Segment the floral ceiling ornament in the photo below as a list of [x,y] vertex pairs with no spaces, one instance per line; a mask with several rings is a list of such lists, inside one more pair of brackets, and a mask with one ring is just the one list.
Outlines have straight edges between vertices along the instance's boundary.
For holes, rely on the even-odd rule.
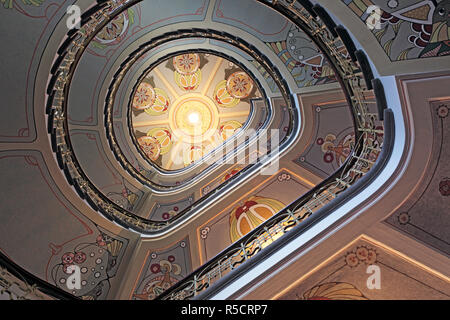
[[202,80],[202,71],[201,69],[207,62],[206,58],[202,55],[195,53],[189,53],[176,56],[172,59],[172,64],[168,63],[166,67],[167,67],[174,72],[174,80],[178,87],[184,91],[192,91],[197,90]]
[[226,87],[229,94],[233,97],[237,99],[244,99],[248,97],[252,91],[254,85],[252,79],[246,73],[242,72],[235,72],[227,79],[227,83]]
[[233,64],[231,67],[225,70],[225,80],[220,81],[216,86],[213,97],[219,107],[232,108],[238,105],[242,101],[249,101],[250,98],[254,96],[256,88],[253,81],[250,76],[246,73],[237,68]]
[[348,157],[353,149],[354,141],[354,133],[347,135],[338,141],[336,136],[330,133],[324,138],[318,138],[316,142],[321,148],[321,149],[324,154],[323,162],[330,163],[336,160],[338,165],[342,165]]
[[182,75],[188,75],[193,74],[199,70],[200,64],[200,57],[199,55],[194,53],[189,53],[191,54],[185,54],[177,56],[173,58],[173,65],[175,69],[176,72]]
[[[99,232],[96,238],[91,242],[83,242],[78,244],[69,251],[62,251],[61,254],[55,255],[55,263],[51,270],[51,276],[53,281],[56,286],[76,296],[86,299],[92,300],[105,299],[108,293],[110,286],[110,278],[114,277],[117,271],[120,261],[123,256],[126,245],[125,240],[121,240],[109,235],[99,230]],[[80,269],[81,283],[81,288],[68,289],[66,284],[69,280],[72,272],[69,269],[69,266],[77,265]]]
[[220,107],[224,107],[231,108],[236,106],[240,101],[240,99],[234,97],[228,92],[227,87],[227,80],[222,80],[216,87],[214,93],[214,99]]
[[159,151],[161,155],[165,154],[169,152],[171,147],[172,147],[172,136],[170,132],[167,129],[163,128],[154,128],[149,131],[148,130],[147,136],[151,137],[158,141],[160,146],[160,151]]
[[368,248],[364,246],[360,246],[351,252],[350,252],[345,255],[345,259],[346,265],[350,267],[350,268],[354,268],[358,266],[359,264],[364,263],[368,265],[374,264],[377,260],[377,254],[375,250],[371,248]]
[[[132,98],[131,109],[132,123],[136,144],[143,156],[162,168],[169,170],[174,166],[178,169],[186,167],[201,159],[208,153],[212,151],[242,128],[251,111],[250,99],[260,95],[259,89],[252,78],[238,66],[222,57],[209,54],[189,52],[177,55],[161,62],[148,71],[137,85]],[[208,70],[205,81],[202,75],[204,70]],[[210,68],[204,68],[209,62]],[[236,107],[232,112],[227,110]]]
[[[135,12],[130,8],[118,15],[111,21],[97,34],[92,42],[93,47],[100,49],[104,49],[109,46],[118,44],[125,38],[131,25],[135,24],[134,23]],[[113,11],[112,7],[110,10]]]
[[446,118],[448,116],[449,112],[449,107],[447,105],[443,104],[439,106],[437,110],[437,113],[440,118]]
[[170,100],[167,94],[164,90],[157,88],[154,89],[155,93],[155,100],[153,104],[144,110],[144,111],[150,115],[160,115],[167,112],[168,109],[170,105]]
[[155,87],[153,79],[149,78],[142,81],[137,88],[133,97],[133,101],[132,106],[134,110],[139,112],[143,111],[152,116],[158,116],[163,114],[167,112],[171,102],[169,97],[167,93],[162,89]]
[[156,93],[154,89],[149,83],[143,82],[138,86],[133,101],[133,107],[139,110],[144,110],[149,107],[153,105],[156,99]]

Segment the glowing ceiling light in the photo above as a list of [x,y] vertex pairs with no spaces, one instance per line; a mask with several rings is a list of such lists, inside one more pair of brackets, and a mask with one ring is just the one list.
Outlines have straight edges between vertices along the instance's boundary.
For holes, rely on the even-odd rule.
[[200,116],[199,113],[195,112],[193,112],[188,115],[188,120],[190,124],[195,125],[199,124],[200,120]]

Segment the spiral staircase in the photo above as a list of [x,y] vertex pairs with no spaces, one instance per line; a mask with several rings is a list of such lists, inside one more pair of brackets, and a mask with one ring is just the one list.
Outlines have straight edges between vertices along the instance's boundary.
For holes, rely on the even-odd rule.
[[[407,8],[384,8],[384,1],[372,1],[383,8],[379,30],[361,18],[370,1],[286,0],[183,0],[36,1],[2,0],[0,37],[7,49],[2,55],[3,128],[0,132],[0,164],[3,176],[0,233],[0,295],[1,299],[88,300],[121,299],[147,300],[234,299],[356,298],[421,298],[446,299],[450,298],[448,217],[447,138],[446,122],[449,108],[450,60],[444,50],[448,40],[432,41],[443,32],[429,31],[427,46],[415,58],[416,47],[401,51],[398,60],[385,55],[397,49],[397,40],[381,45],[391,27],[400,36],[404,29],[395,19],[413,19],[410,29],[424,39],[429,25],[443,31],[439,16],[447,1],[410,1]],[[344,273],[317,280],[340,261],[350,270],[374,265],[408,275],[403,292],[363,289],[359,281],[368,277],[367,273]],[[80,266],[80,288],[68,287],[71,264]],[[438,200],[427,193],[436,184]],[[430,22],[420,24],[419,15]],[[416,32],[417,25],[426,26]]]

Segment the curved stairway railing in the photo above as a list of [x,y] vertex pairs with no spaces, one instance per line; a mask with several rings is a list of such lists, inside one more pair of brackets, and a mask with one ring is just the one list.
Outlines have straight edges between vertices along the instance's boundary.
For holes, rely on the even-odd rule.
[[[181,300],[195,298],[207,298],[212,296],[207,289],[212,287],[215,292],[237,277],[238,273],[254,265],[253,261],[261,260],[264,255],[270,251],[265,247],[274,248],[279,247],[289,239],[305,231],[308,227],[332,212],[338,205],[354,196],[356,192],[371,182],[373,177],[386,163],[391,151],[394,136],[392,111],[388,109],[381,80],[373,78],[373,74],[366,56],[363,51],[357,50],[346,30],[341,26],[336,26],[331,18],[321,6],[311,4],[308,0],[296,1],[281,0],[268,2],[260,0],[286,16],[313,39],[335,68],[336,76],[344,90],[353,115],[355,126],[355,145],[352,153],[341,167],[328,178],[226,249],[159,296],[158,299],[167,300]],[[367,99],[371,94],[375,95],[378,113],[370,112],[368,105],[374,102]],[[386,138],[381,155],[382,144],[374,144],[373,137],[382,135]],[[377,125],[377,120],[384,120],[388,135],[385,135],[385,130]],[[295,7],[297,2],[305,6]]]
[[[394,116],[392,110],[386,109],[384,113],[384,130],[385,136],[382,150],[375,164],[368,173],[363,176],[349,188],[344,191],[335,199],[312,213],[307,219],[289,229],[283,230],[283,238],[265,245],[264,250],[251,259],[247,259],[239,264],[239,269],[236,264],[231,271],[217,280],[208,290],[204,290],[194,298],[197,300],[208,299],[212,297],[216,294],[228,284],[234,281],[246,271],[253,268],[266,259],[272,254],[276,252],[289,242],[293,240],[307,231],[326,217],[330,215],[368,186],[371,182],[377,178],[379,173],[383,170],[390,158],[394,142],[395,134]],[[270,223],[265,227],[271,231],[272,227]]]
[[[123,226],[137,231],[147,235],[154,235],[179,222],[189,214],[196,212],[205,201],[217,198],[240,180],[242,176],[258,170],[264,165],[262,156],[226,181],[167,221],[154,221],[137,216],[108,199],[89,179],[83,171],[72,148],[69,135],[67,111],[67,103],[71,80],[81,56],[89,43],[106,24],[123,11],[142,0],[128,0],[118,4],[114,1],[106,1],[88,10],[82,17],[80,30],[73,29],[67,33],[67,37],[58,50],[58,54],[51,71],[53,75],[49,81],[47,89],[48,98],[46,111],[48,115],[48,130],[51,137],[52,148],[55,153],[60,167],[64,172],[69,183],[73,185],[79,196],[87,201],[93,209],[100,212],[105,216]],[[276,83],[291,115],[291,124],[285,137],[279,144],[279,151],[286,149],[297,137],[299,130],[294,130],[292,124],[299,119],[295,107],[295,100],[289,92],[287,83],[283,78],[281,72],[271,64],[270,60],[252,46],[236,36],[213,30],[191,29],[189,30],[179,30],[154,38],[148,43],[142,45],[130,55],[126,61],[122,62],[121,67],[115,74],[107,95],[105,113],[105,125],[110,146],[117,159],[126,170],[136,179],[147,186],[151,183],[125,160],[112,133],[111,96],[115,94],[119,83],[118,79],[122,78],[130,66],[146,52],[169,41],[187,38],[204,37],[225,42],[240,49],[254,58],[268,73]],[[164,189],[175,190],[179,187],[158,186]]]
[[12,261],[4,254],[0,251],[0,295],[8,295],[11,300],[69,300],[78,299],[78,298],[55,286],[37,277],[24,269]]
[[[383,119],[383,112],[387,107],[381,82],[373,77],[367,59],[362,51],[355,51],[350,37],[342,26],[337,26],[335,36],[329,30],[324,22],[315,18],[325,14],[306,0],[293,1],[262,1],[274,9],[284,14],[311,37],[321,48],[334,67],[338,79],[342,85],[354,117],[356,142],[352,155],[348,158],[342,167],[312,190],[292,203],[283,210],[238,241],[161,295],[158,299],[186,299],[198,296],[220,280],[227,280],[226,275],[246,262],[255,261],[262,256],[259,252],[269,252],[262,250],[272,243],[281,243],[291,234],[297,233],[295,226],[301,226],[301,222],[328,205],[336,203],[337,198],[346,198],[345,194],[355,188],[358,181],[367,183],[368,177],[375,172],[372,168],[376,163],[379,168],[381,162],[386,160],[390,151],[391,143],[384,142],[384,154],[375,162],[373,156],[380,156],[381,145],[374,145],[371,136],[385,134],[384,130],[377,128],[375,119]],[[67,83],[77,49],[82,48],[81,39],[91,38],[93,34],[86,34],[86,38],[77,37],[75,31],[70,31],[60,49],[52,70],[53,76],[50,81],[48,88],[47,112],[53,150],[57,153],[58,164],[83,198],[92,191],[82,178],[66,163],[69,156],[63,146],[66,138],[65,133],[60,130],[64,120],[61,106],[66,97]],[[0,262],[6,269],[29,284],[34,283],[38,290],[56,299],[74,299],[75,297],[30,274],[25,270],[16,265],[1,253]],[[89,21],[96,23],[104,19],[98,26],[98,31],[107,24],[111,16],[107,16],[105,8],[116,10],[116,2],[98,1],[99,4],[92,8],[82,16],[82,24],[88,31],[90,27]],[[117,209],[99,202],[90,203],[111,218],[119,215],[132,225],[138,226],[141,224],[122,212],[112,212]],[[377,102],[378,114],[368,112],[368,99],[374,92]],[[392,114],[387,110],[385,124],[392,129]],[[124,3],[125,8],[139,1],[134,0]],[[314,224],[314,216],[305,221]],[[295,6],[296,2],[304,5],[300,8]],[[341,43],[347,50],[342,50]]]

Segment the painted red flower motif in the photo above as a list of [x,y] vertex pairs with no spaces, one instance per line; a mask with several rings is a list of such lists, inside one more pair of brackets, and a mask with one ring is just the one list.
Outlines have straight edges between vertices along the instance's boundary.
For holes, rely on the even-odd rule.
[[170,218],[170,214],[168,212],[164,212],[166,213],[163,213],[162,217],[164,220],[168,220]]
[[375,263],[377,259],[377,255],[375,251],[376,250],[370,249],[369,249],[367,254],[367,258],[365,262],[370,265],[371,264]]
[[325,154],[323,160],[324,158],[324,162],[326,163],[330,163],[333,162],[334,158],[334,155],[330,152],[329,152]]
[[322,76],[322,72],[323,68],[321,67],[312,67],[312,71],[311,76],[312,74],[313,78],[318,79]]
[[244,206],[238,208],[235,213],[236,219],[239,219],[240,215],[243,213],[247,212],[249,209],[251,207],[257,204],[257,202],[253,201],[248,201],[246,202],[245,202]]
[[368,249],[364,247],[358,247],[356,251],[356,254],[359,260],[365,261],[368,257]]
[[438,116],[442,118],[446,118],[448,116],[449,112],[449,107],[448,107],[445,105],[440,105],[437,111]]
[[442,180],[439,185],[439,190],[442,196],[449,196],[450,194],[450,179],[448,178],[446,178]]
[[72,264],[74,261],[74,257],[75,257],[74,253],[68,252],[63,255],[61,259],[62,259],[63,264]]
[[403,212],[399,214],[398,219],[399,223],[403,225],[405,225],[410,222],[410,217],[408,213],[407,212]]
[[74,262],[78,264],[82,264],[86,259],[86,254],[83,252],[77,252],[74,257]]
[[106,246],[106,243],[102,235],[101,234],[97,236],[96,241],[99,246]]
[[161,268],[160,264],[152,264],[150,269],[152,273],[159,273],[161,269]]
[[359,263],[359,260],[356,254],[352,252],[353,253],[349,253],[345,258],[345,260],[348,266],[352,267],[356,267]]
[[227,180],[234,176],[235,174],[239,172],[239,170],[235,169],[234,169],[233,170],[225,175],[225,180]]

